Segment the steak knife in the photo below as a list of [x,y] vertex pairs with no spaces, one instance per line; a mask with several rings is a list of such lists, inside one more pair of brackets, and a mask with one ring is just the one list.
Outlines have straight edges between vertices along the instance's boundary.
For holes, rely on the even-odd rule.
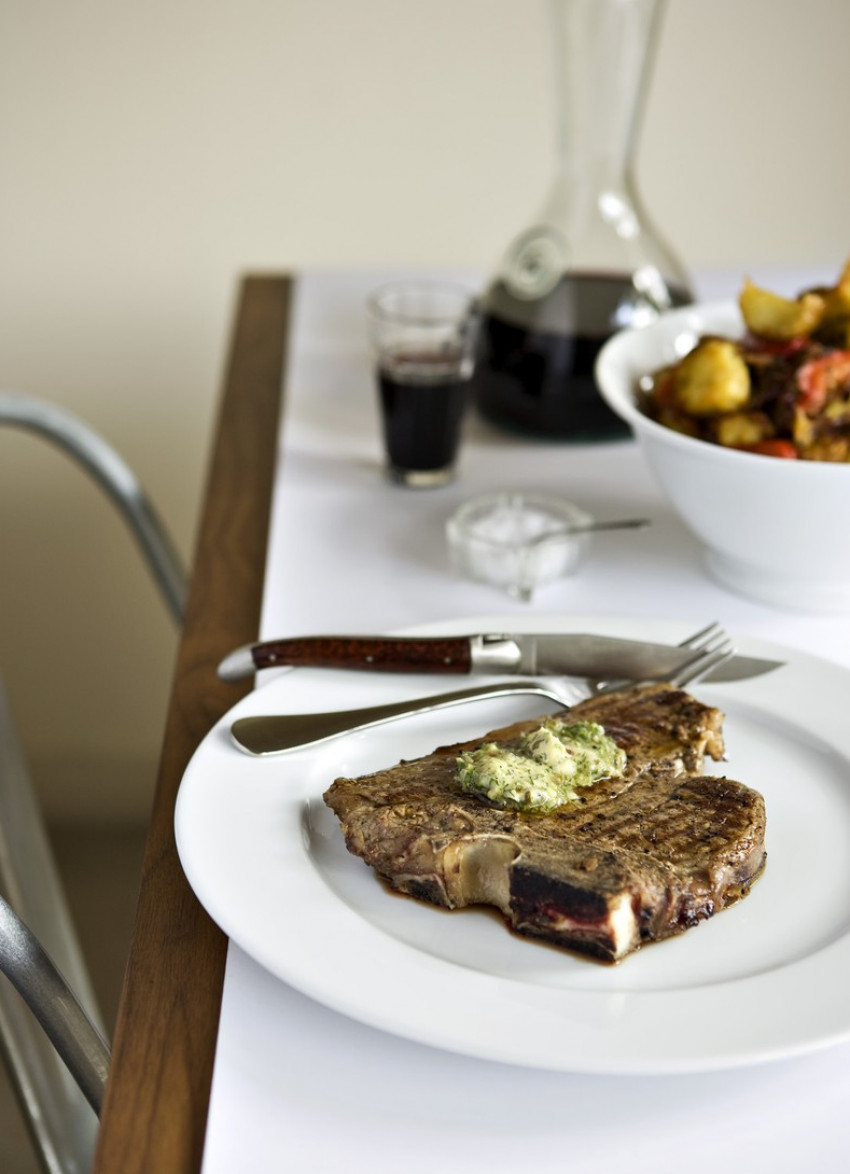
[[[620,679],[633,680],[656,679],[675,672],[695,657],[694,648],[588,634],[485,634],[451,637],[306,636],[259,642],[239,648],[224,658],[217,669],[220,679],[235,681],[262,669],[287,666],[408,673],[458,674],[491,673],[515,673],[522,676],[555,675],[603,680]],[[759,675],[780,667],[781,662],[734,655],[706,675],[705,680],[730,681]]]

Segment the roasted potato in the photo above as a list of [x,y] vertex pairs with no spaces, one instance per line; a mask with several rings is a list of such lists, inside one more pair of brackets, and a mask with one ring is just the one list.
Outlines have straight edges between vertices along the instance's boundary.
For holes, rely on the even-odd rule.
[[844,316],[832,316],[825,319],[814,335],[815,339],[829,346],[837,347],[846,350],[850,350],[850,313]]
[[817,338],[829,345],[850,349],[850,262],[845,267],[836,286],[814,291],[824,298],[824,314],[814,334]]
[[743,447],[756,444],[775,435],[775,430],[768,416],[761,412],[731,412],[717,418],[714,429],[717,442],[724,447]]
[[806,292],[795,299],[789,299],[759,287],[747,278],[739,298],[739,305],[745,322],[749,330],[762,337],[784,341],[797,337],[810,335],[823,321],[826,310],[826,298],[820,293],[812,291]]
[[850,318],[850,278],[825,291],[818,291],[824,299],[824,311],[823,322],[825,323],[837,318]]
[[676,404],[685,412],[700,417],[735,411],[741,408],[748,402],[750,394],[750,373],[734,341],[717,338],[705,338],[680,362],[673,375],[673,394]]

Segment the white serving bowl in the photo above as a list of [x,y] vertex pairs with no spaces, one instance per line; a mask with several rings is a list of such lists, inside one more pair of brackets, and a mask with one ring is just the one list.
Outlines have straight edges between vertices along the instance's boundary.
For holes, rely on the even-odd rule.
[[641,377],[684,356],[705,333],[740,338],[744,326],[735,302],[703,304],[669,312],[648,326],[619,333],[604,345],[596,364],[596,378],[605,401],[632,428],[657,479],[674,509],[705,547],[707,566],[718,581],[746,596],[787,609],[827,613],[850,613],[850,543],[847,526],[850,515],[850,465],[784,459],[727,449],[680,434],[649,419],[637,408],[636,391]]

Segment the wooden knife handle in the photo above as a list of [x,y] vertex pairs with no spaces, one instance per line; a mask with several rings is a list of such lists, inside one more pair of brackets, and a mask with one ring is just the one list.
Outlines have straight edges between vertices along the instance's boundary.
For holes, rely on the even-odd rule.
[[293,666],[412,673],[462,674],[471,672],[471,651],[468,637],[450,638],[397,639],[374,637],[306,637],[268,641],[254,645],[251,651],[256,669],[288,665]]

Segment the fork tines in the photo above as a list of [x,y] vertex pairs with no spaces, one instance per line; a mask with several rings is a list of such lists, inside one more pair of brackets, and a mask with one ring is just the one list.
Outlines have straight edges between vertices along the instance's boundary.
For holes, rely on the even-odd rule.
[[700,679],[713,669],[734,655],[735,648],[730,638],[719,624],[713,623],[686,641],[686,646],[694,649],[695,655],[690,659],[675,673],[668,678],[670,683],[678,687],[683,687]]

